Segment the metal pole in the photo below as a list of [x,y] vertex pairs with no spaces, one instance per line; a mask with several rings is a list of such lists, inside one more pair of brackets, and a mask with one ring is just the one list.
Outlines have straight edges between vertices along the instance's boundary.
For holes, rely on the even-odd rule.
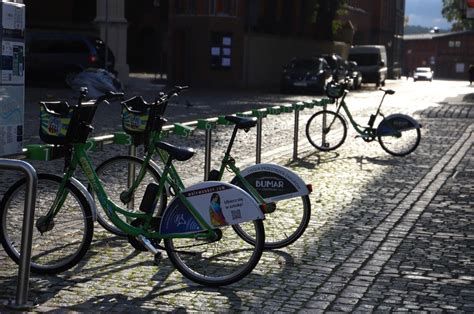
[[36,171],[29,163],[19,160],[13,160],[0,158],[0,169],[19,171],[25,175],[26,179],[26,189],[22,230],[18,279],[15,304],[9,306],[16,309],[28,309],[33,307],[33,305],[27,303],[30,273],[31,253],[32,245],[33,227],[35,207],[37,186],[38,182]]
[[[130,188],[134,182],[135,178],[136,171],[135,164],[129,163],[128,168],[127,187]],[[135,144],[131,144],[129,147],[129,155],[135,157],[137,157],[137,148]],[[129,203],[127,203],[127,208],[129,209],[133,209],[134,207],[134,195],[132,192],[131,198]]]
[[204,179],[206,182],[209,178],[210,169],[211,157],[211,144],[212,132],[212,128],[211,127],[207,128],[206,127],[205,136],[205,156],[204,175]]
[[108,69],[108,58],[109,60],[108,51],[108,36],[109,18],[109,11],[108,13],[109,8],[108,4],[108,0],[105,0],[105,29],[104,34],[105,40],[105,65],[104,67],[107,71]]
[[257,117],[257,126],[256,145],[256,164],[257,164],[261,163],[261,155],[262,137],[262,126],[263,118],[261,117]]
[[295,108],[295,113],[294,132],[294,141],[293,156],[293,160],[296,160],[298,156],[298,142],[299,124],[299,112],[298,108]]

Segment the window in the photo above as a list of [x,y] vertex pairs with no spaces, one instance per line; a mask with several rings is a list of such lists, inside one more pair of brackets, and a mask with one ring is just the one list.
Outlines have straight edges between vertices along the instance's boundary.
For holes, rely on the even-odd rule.
[[175,9],[175,13],[178,15],[206,15],[229,16],[236,16],[237,8],[237,0],[199,0],[201,1],[193,0],[176,0]]
[[209,0],[209,14],[212,15],[235,16],[236,16],[236,1],[234,0]]
[[457,41],[450,40],[448,43],[449,48],[460,48],[461,46],[461,41],[457,40]]
[[230,70],[232,63],[232,34],[228,33],[211,33],[211,47],[210,51],[211,55],[211,69]]

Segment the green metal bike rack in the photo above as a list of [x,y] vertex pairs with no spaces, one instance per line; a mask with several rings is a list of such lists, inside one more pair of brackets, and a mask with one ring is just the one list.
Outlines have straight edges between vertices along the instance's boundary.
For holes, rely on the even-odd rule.
[[193,134],[194,130],[195,129],[187,124],[175,123],[174,126],[173,132],[174,134],[187,137]]
[[257,128],[256,133],[257,131],[256,140],[256,164],[262,163],[261,162],[261,157],[262,137],[262,130],[263,118],[267,116],[268,112],[269,111],[265,108],[261,108],[263,109],[256,109],[252,110],[252,115],[257,118]]
[[197,129],[204,130],[205,130],[205,151],[204,180],[207,181],[209,177],[210,170],[211,156],[212,142],[211,144],[212,136],[212,131],[216,128],[218,120],[218,118],[209,118],[207,119],[199,119],[197,123]]
[[281,106],[275,106],[271,107],[268,107],[267,109],[267,113],[271,115],[279,115],[282,111]]

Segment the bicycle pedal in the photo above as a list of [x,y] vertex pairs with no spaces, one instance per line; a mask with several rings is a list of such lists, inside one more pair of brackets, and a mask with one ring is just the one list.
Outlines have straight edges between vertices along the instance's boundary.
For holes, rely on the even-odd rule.
[[161,252],[157,252],[154,256],[154,264],[157,266],[159,266],[160,263],[162,258],[162,254]]

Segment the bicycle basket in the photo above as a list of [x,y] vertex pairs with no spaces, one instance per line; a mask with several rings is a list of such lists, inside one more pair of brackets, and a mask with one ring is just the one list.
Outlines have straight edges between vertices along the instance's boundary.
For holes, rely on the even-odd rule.
[[326,87],[326,94],[328,97],[333,99],[342,97],[344,92],[345,87],[343,84],[339,84],[334,82],[330,82]]
[[152,129],[161,130],[161,125],[153,128],[153,121],[158,120],[154,118],[164,114],[164,106],[147,103],[141,96],[136,96],[132,98],[123,102],[122,103],[122,126],[125,132],[131,135],[139,135],[144,133]]
[[93,129],[87,125],[89,125],[93,119],[96,107],[93,103],[85,103],[80,106],[82,107],[70,106],[64,101],[56,101],[54,102],[40,102],[40,128],[39,133],[41,140],[48,144],[63,145],[75,142],[85,142],[89,133]]

